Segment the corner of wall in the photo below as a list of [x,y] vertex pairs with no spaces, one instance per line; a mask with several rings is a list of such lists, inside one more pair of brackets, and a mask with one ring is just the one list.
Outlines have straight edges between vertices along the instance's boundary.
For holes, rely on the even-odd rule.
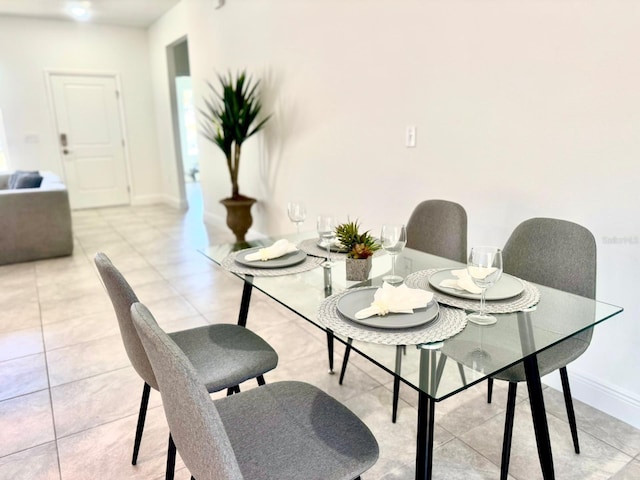
[[131,203],[132,206],[143,206],[159,204],[165,204],[171,207],[176,209],[183,210],[187,208],[186,200],[181,200],[175,197],[167,195],[161,194],[154,194],[152,195],[139,195],[132,198]]

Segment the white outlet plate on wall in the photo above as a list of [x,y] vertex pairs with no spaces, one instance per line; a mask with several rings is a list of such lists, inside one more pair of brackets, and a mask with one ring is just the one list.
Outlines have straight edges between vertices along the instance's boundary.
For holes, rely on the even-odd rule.
[[409,148],[414,148],[416,145],[416,127],[413,125],[409,125],[411,126],[407,126],[405,136],[405,146]]

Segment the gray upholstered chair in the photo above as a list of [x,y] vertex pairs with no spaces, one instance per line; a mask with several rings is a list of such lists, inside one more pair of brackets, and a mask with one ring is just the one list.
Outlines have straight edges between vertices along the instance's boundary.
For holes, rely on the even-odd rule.
[[324,479],[356,479],[376,462],[379,452],[375,438],[363,422],[339,402],[315,387],[301,382],[277,382],[220,399],[212,400],[192,364],[173,339],[161,330],[145,305],[136,302],[131,309],[132,319],[149,358],[159,385],[166,417],[177,448],[193,479],[202,480],[250,479],[263,480]]
[[[536,283],[590,298],[595,298],[596,282],[596,242],[590,231],[577,224],[562,220],[547,218],[534,218],[521,223],[512,233],[503,250],[503,263],[505,272],[520,278]],[[566,365],[580,356],[588,348],[594,329],[588,329],[538,354],[537,358],[540,374],[543,376],[556,370],[560,371],[564,396],[575,452],[580,453],[575,417],[567,373]],[[524,366],[520,363],[494,376],[493,378],[508,381],[509,385],[501,468],[501,479],[507,479],[508,473],[513,423],[517,387],[517,383],[526,381]],[[490,379],[488,400],[490,403],[493,379]]]
[[467,264],[467,215],[465,210],[461,205],[450,201],[433,199],[424,201],[417,205],[411,215],[407,224],[407,247]]
[[[245,327],[229,324],[214,324],[168,334],[193,364],[201,381],[209,393],[227,389],[228,394],[239,392],[239,384],[255,377],[260,385],[265,384],[263,374],[275,368],[278,362],[278,356],[271,346],[260,337]],[[136,465],[143,430],[150,391],[150,388],[158,389],[158,384],[151,365],[132,322],[131,315],[131,305],[139,301],[133,290],[123,276],[104,253],[96,253],[95,263],[114,307],[124,345],[132,366],[144,381],[143,393],[139,413],[133,453],[132,464]],[[167,478],[173,478],[175,462],[175,447],[170,436],[167,463]]]
[[[445,200],[432,199],[423,201],[415,207],[407,224],[407,247],[427,253],[467,264],[467,215],[465,210],[460,204]],[[400,382],[399,377],[395,375],[394,382],[392,412],[392,422],[396,423],[399,397]],[[339,381],[342,385],[351,348],[351,339],[349,339],[343,360]],[[396,357],[396,371],[400,370],[402,357],[400,351],[405,346],[398,346]]]

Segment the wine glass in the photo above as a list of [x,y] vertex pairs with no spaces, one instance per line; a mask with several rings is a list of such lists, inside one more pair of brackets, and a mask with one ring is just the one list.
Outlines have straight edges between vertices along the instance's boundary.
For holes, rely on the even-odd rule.
[[317,217],[317,230],[320,238],[323,240],[327,250],[327,260],[321,265],[327,268],[333,266],[333,262],[331,261],[330,250],[331,244],[336,235],[335,230],[337,224],[334,217],[326,215],[321,215]]
[[467,267],[468,272],[474,284],[481,289],[480,310],[467,316],[468,320],[479,325],[490,325],[497,322],[496,317],[486,313],[486,307],[485,302],[486,290],[495,284],[500,278],[503,272],[502,251],[500,248],[491,246],[481,246],[477,247],[473,247],[469,256]]
[[381,231],[380,242],[382,247],[392,258],[392,274],[383,276],[382,280],[392,284],[400,283],[403,281],[403,277],[395,274],[395,269],[396,257],[403,249],[406,244],[407,238],[406,229],[405,225],[383,225]]
[[290,201],[287,205],[287,210],[289,218],[292,222],[296,224],[298,237],[300,233],[300,226],[306,219],[307,214],[305,204],[301,202],[297,201]]
[[492,357],[488,350],[484,350],[483,341],[484,328],[479,328],[479,343],[469,352],[465,356],[465,363],[476,371],[483,372],[487,371],[492,359]]

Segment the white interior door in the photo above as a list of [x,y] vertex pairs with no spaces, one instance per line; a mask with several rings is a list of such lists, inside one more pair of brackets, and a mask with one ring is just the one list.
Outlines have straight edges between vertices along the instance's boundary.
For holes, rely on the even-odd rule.
[[50,76],[59,144],[67,186],[69,191],[71,208],[78,209],[130,204],[127,172],[124,153],[124,140],[115,78],[111,76],[91,76],[59,75]]

